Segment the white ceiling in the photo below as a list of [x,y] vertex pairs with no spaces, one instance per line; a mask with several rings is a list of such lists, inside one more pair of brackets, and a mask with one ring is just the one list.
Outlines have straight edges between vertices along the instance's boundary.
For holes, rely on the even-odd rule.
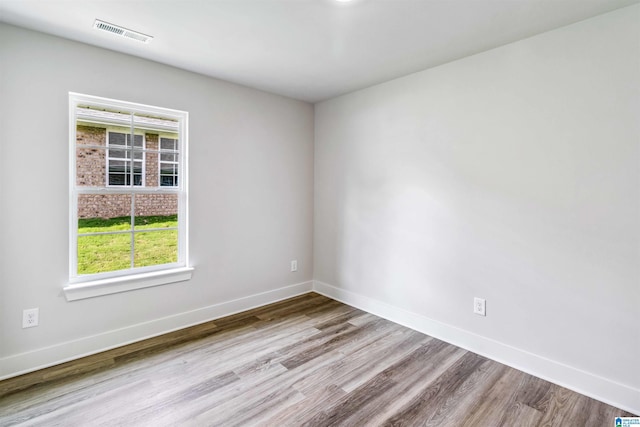
[[[119,51],[263,90],[311,102],[322,100],[441,64],[635,3],[640,0],[355,0],[345,3],[329,0],[0,0],[0,21]],[[94,30],[93,23],[96,18],[155,36],[154,40],[148,45]]]

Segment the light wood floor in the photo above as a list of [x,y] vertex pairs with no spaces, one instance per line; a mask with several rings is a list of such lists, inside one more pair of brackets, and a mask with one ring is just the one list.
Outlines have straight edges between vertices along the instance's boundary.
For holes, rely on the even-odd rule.
[[54,426],[246,426],[412,425],[441,426],[611,426],[615,416],[632,416],[625,412],[422,334],[316,294],[312,293],[55,367],[0,382],[0,426],[23,425]]

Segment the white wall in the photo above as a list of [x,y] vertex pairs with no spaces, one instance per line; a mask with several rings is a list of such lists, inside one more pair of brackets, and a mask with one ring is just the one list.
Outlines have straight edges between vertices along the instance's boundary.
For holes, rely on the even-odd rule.
[[[613,403],[640,411],[640,61],[640,6],[636,5],[454,62],[315,105],[315,155],[314,278],[325,292],[369,309],[377,307],[397,318],[420,318],[441,337]],[[472,314],[473,296],[487,298],[487,318]]]
[[[313,105],[220,81],[118,53],[0,24],[0,107],[2,111],[0,127],[0,219],[0,377],[214,317],[310,289],[312,273]],[[190,115],[190,248],[192,264],[197,268],[191,281],[67,303],[61,291],[68,277],[68,91],[82,93],[189,111]],[[40,327],[28,329],[20,328],[23,308],[40,307]],[[299,272],[289,272],[289,260],[298,259]],[[303,285],[280,289],[298,283]]]

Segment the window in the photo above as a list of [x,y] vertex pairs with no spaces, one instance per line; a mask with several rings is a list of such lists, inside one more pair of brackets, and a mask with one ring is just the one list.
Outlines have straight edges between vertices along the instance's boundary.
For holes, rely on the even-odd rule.
[[166,138],[160,137],[160,151],[159,155],[160,157],[159,161],[160,165],[160,186],[170,186],[174,187],[178,185],[178,157],[179,152],[178,147],[178,139]]
[[187,113],[180,111],[70,93],[70,193],[71,197],[70,228],[70,280],[64,291],[69,300],[84,298],[189,279],[192,271],[188,264],[187,227]]
[[[107,144],[108,148],[107,153],[108,168],[107,185],[130,185],[132,176],[134,185],[139,186],[143,185],[144,163],[145,158],[144,145],[144,135],[133,135],[133,145],[136,151],[132,152],[131,147],[131,135],[126,133],[107,131]],[[133,167],[131,158],[133,153]]]

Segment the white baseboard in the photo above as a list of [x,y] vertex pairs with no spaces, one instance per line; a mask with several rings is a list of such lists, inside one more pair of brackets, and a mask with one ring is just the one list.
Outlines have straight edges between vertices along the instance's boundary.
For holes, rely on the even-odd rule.
[[461,329],[368,297],[318,281],[314,281],[313,290],[318,293],[444,341],[558,385],[635,414],[640,414],[640,390],[590,373],[511,346],[483,336]]
[[165,317],[86,337],[23,353],[8,356],[0,359],[0,380],[20,375],[132,343],[164,334],[233,314],[272,303],[312,291],[312,281],[307,281],[273,290]]
[[452,344],[611,405],[636,414],[640,414],[640,390],[508,345],[365,296],[358,294],[318,281],[308,281],[166,317],[27,352],[0,358],[0,380],[20,375],[181,329],[313,291]]

